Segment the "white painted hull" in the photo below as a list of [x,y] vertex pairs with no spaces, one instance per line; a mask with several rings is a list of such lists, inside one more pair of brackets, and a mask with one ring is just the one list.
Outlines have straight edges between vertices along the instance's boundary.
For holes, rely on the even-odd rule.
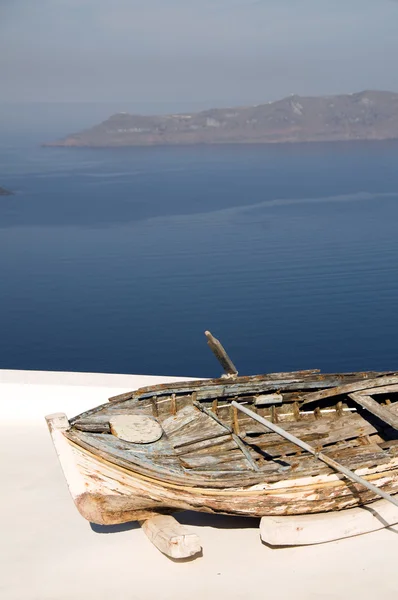
[[[322,519],[327,519],[327,512],[360,506],[375,499],[371,493],[347,481],[340,474],[326,475],[232,489],[190,487],[164,482],[124,469],[98,457],[68,440],[62,432],[68,427],[66,416],[62,422],[62,416],[54,415],[47,418],[53,441],[73,499],[82,516],[93,523],[102,524],[113,524],[146,519],[155,513],[189,510],[261,517],[282,517],[288,515],[303,515],[313,513],[322,513]],[[359,475],[391,493],[398,492],[398,464],[396,459],[389,464],[357,471]],[[388,518],[395,522],[395,511]],[[377,527],[377,518],[372,527]]]

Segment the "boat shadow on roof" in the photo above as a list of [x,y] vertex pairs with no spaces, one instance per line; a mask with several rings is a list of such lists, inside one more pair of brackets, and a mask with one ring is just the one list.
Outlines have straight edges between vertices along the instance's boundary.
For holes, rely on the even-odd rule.
[[[220,529],[250,529],[248,528],[258,529],[260,518],[240,517],[227,515],[204,513],[199,513],[192,511],[182,511],[174,514],[176,514],[179,522],[183,525],[205,527],[210,527]],[[112,525],[100,525],[90,522],[90,526],[93,532],[99,534],[106,534],[119,533],[132,530],[140,529],[140,524],[136,521],[130,521],[130,522]]]
[[239,517],[227,515],[204,513],[200,513],[192,511],[179,512],[177,517],[179,522],[183,525],[206,527],[211,527],[219,529],[247,529],[252,528],[258,529],[260,519],[253,517]]
[[101,525],[90,522],[90,526],[93,532],[99,534],[106,534],[119,533],[136,529],[140,529],[140,524],[136,521],[131,521],[129,522],[111,525]]

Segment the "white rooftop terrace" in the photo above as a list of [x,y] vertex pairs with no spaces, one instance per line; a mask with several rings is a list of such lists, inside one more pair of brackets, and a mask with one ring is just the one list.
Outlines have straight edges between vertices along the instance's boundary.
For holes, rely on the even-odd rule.
[[187,562],[173,562],[158,551],[136,523],[112,527],[92,526],[79,515],[69,494],[44,418],[47,413],[64,412],[70,417],[103,402],[110,396],[146,385],[187,378],[97,374],[11,371],[2,370],[0,374],[1,422],[0,449],[1,495],[0,598],[6,600],[110,600],[153,600],[191,600],[207,598],[253,599],[266,598],[305,600],[360,598],[364,600],[377,597],[389,600],[398,598],[398,578],[396,574],[398,547],[398,526],[365,535],[316,546],[272,549],[259,541],[259,520],[180,512],[176,517],[199,535],[203,545],[203,556]]

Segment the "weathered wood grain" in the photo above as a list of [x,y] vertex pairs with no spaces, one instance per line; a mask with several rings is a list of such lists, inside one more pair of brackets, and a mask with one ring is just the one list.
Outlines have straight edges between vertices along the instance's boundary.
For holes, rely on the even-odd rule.
[[[181,390],[187,392],[193,389],[197,389],[205,384],[213,385],[215,383],[220,383],[224,380],[221,378],[215,378],[211,379],[202,379],[191,381],[180,382],[177,384],[161,384],[143,387],[138,389],[113,396],[107,400],[111,402],[127,400],[131,398],[136,394],[145,393],[150,390],[154,390],[160,394],[164,393],[168,394],[171,388],[175,389],[175,393],[179,393]],[[240,377],[239,380],[243,382],[251,379],[262,380],[275,380],[289,377],[293,378],[302,377],[311,377],[312,375],[321,373],[319,369],[314,369],[310,370],[303,370],[297,371],[272,373],[261,375]],[[353,375],[351,373],[347,375]]]
[[389,408],[382,407],[381,405],[370,396],[362,393],[352,393],[348,396],[355,402],[382,421],[386,423],[398,431],[398,416],[394,415]]
[[375,531],[398,523],[398,510],[388,502],[384,500],[379,500],[366,507],[355,508],[334,512],[311,515],[301,515],[274,517],[262,517],[260,525],[260,534],[263,541],[272,546],[292,546],[318,544],[334,541]]
[[[283,429],[297,435],[318,435],[325,445],[333,444],[338,441],[376,433],[380,430],[379,424],[372,423],[363,418],[357,411],[352,413],[344,413],[343,417],[337,418],[329,414],[324,415],[321,419],[317,419],[303,423],[295,421],[289,421],[283,422]],[[252,438],[258,442],[262,442],[272,444],[281,439],[274,433],[265,431],[254,423],[249,431],[248,426],[248,421],[244,421],[242,425],[246,430],[245,437]],[[390,405],[388,409],[394,416],[398,417],[398,402]]]
[[391,393],[398,393],[398,384],[392,385],[383,386],[367,389],[366,391],[368,395],[388,394]]
[[[152,478],[156,481],[184,485],[202,485],[206,487],[223,488],[227,485],[236,486],[236,477],[232,477],[230,472],[223,475],[222,471],[215,472],[214,476],[203,476],[193,470],[189,480],[187,477],[188,473],[182,466],[180,460],[176,463],[177,455],[171,450],[172,454],[160,457],[154,453],[149,456],[141,455],[126,448],[116,437],[110,447],[107,439],[114,436],[86,433],[70,429],[64,435],[72,442],[99,457],[128,471]],[[238,474],[241,485],[249,485],[259,483],[260,479],[259,474],[251,471],[243,471]],[[171,464],[166,463],[170,460]]]
[[379,496],[390,502],[398,507],[398,500],[380,488],[361,477],[356,473],[324,453],[318,451],[312,446],[293,435],[285,431],[280,427],[261,417],[246,407],[234,402],[231,403],[237,408],[262,424],[267,428],[272,430],[312,455],[316,458],[342,474],[352,481],[365,487],[374,494]]
[[203,406],[198,402],[194,401],[194,405],[196,408],[204,413],[218,424],[225,429],[230,433],[234,432],[233,431],[232,427],[231,427],[225,423],[216,415],[210,410]]
[[[114,411],[107,410],[107,406],[109,409],[109,404],[105,404],[101,406],[101,410],[93,410],[78,416],[71,420],[71,425],[83,431],[88,431],[100,433],[110,433],[110,429],[109,422],[112,417],[122,415],[131,415],[132,413],[131,408],[121,405]],[[134,409],[133,413],[152,416],[152,411],[150,406],[140,405]]]
[[190,408],[189,406],[180,410],[177,415],[172,415],[168,417],[162,421],[162,426],[166,434],[169,436],[177,435],[179,431],[180,431],[189,424],[196,421],[198,415],[196,410],[191,406]]
[[216,423],[224,427],[227,432],[231,433],[232,438],[239,449],[246,459],[250,469],[254,471],[258,471],[260,470],[254,459],[251,454],[249,448],[246,447],[244,441],[240,438],[239,433],[239,428],[237,425],[238,420],[235,411],[232,419],[234,423],[234,428],[230,427],[223,422],[211,411],[201,406],[198,402],[194,402],[194,404],[198,409],[203,411],[209,417],[216,421]]
[[[263,385],[266,391],[278,390],[282,386],[288,382],[295,383],[319,383],[318,388],[332,387],[347,382],[373,378],[391,374],[391,372],[368,372],[328,374],[320,374],[318,370],[308,370],[306,371],[282,372],[263,375],[240,377],[232,380],[216,379],[181,382],[173,384],[163,384],[145,387],[109,398],[109,402],[122,402],[133,398],[143,399],[154,395],[158,396],[174,394],[190,394],[194,391],[201,391],[204,395],[207,390],[217,387],[222,390],[226,389],[227,395],[232,396],[237,395],[235,391],[228,393],[228,386],[238,385],[243,391],[250,395],[255,386],[260,386],[260,393]],[[301,389],[297,385],[291,389]],[[306,389],[305,385],[301,388]]]
[[205,414],[203,414],[198,411],[196,418],[179,430],[175,436],[169,434],[169,438],[175,449],[176,448],[180,448],[189,444],[195,443],[200,441],[217,437],[226,432],[226,431],[222,424],[213,421]]
[[[289,443],[288,454],[283,452],[285,442],[281,439],[281,443],[264,450],[264,461],[258,460],[260,470],[264,475],[264,480],[270,483],[278,481],[289,481],[302,476],[315,477],[319,475],[333,472],[329,467],[306,452],[298,451],[297,446],[294,450],[294,445]],[[371,437],[371,444],[366,447],[359,448],[360,444],[358,439],[344,441],[328,447],[318,446],[316,441],[306,438],[306,442],[312,442],[317,449],[322,448],[323,452],[331,457],[335,458],[353,470],[367,468],[378,465],[388,464],[398,453],[398,448],[387,444],[381,448],[378,444],[380,438],[376,435]],[[253,443],[253,449],[258,447]],[[279,469],[274,468],[279,464]]]
[[[171,436],[177,436],[173,442],[175,456],[208,447],[214,446],[209,452],[219,453],[223,452],[219,439],[225,436],[225,443],[229,439],[227,434],[231,433],[231,428],[219,419],[214,419],[214,414],[207,409],[201,410],[204,416],[209,416],[225,430],[214,431],[213,425],[206,420],[202,423],[195,420],[200,413],[192,406],[187,406],[175,415],[169,417],[162,423]],[[323,418],[305,424],[304,439],[315,443],[317,447],[327,447],[336,442],[347,441],[358,436],[377,434],[379,430],[373,425],[369,423],[358,414],[345,414],[341,419]],[[252,439],[245,438],[251,456],[261,471],[265,471],[269,474],[273,473],[280,479],[280,465],[277,461],[270,469],[268,465],[270,459],[278,460],[281,456],[295,455],[297,451],[293,445],[275,438],[275,434],[265,433]],[[283,424],[285,428],[302,434],[302,422],[287,422]],[[303,472],[311,473],[311,469],[319,470],[314,465],[300,459]],[[183,429],[178,427],[186,423],[190,424],[182,439],[180,435]],[[396,411],[397,407],[392,404],[389,410]],[[359,455],[358,464],[363,462]],[[242,473],[242,477],[247,477],[249,470],[247,474]],[[264,457],[268,455],[268,463]],[[286,477],[292,476],[287,473]]]
[[232,434],[232,438],[243,454],[247,461],[249,465],[249,468],[254,471],[260,471],[259,467],[255,461],[251,453],[249,448],[245,445],[244,441],[237,435],[236,434]]
[[246,470],[248,466],[244,456],[239,448],[235,445],[234,449],[229,450],[215,454],[186,454],[182,456],[180,455],[181,464],[186,468],[200,470],[210,465],[213,468],[220,468],[220,470],[227,470],[242,471]]
[[53,413],[45,417],[48,427],[51,433],[55,431],[64,431],[69,430],[70,424],[65,413]]
[[210,348],[220,363],[227,374],[233,376],[238,376],[238,371],[230,358],[227,353],[220,341],[211,334],[210,331],[204,331],[208,341],[207,342]]
[[120,439],[128,442],[132,442],[136,444],[144,444],[153,443],[159,440],[163,434],[163,430],[157,421],[150,417],[143,415],[119,415],[111,417],[109,422],[111,433]]
[[[211,386],[204,386],[195,390],[193,387],[190,391],[196,391],[198,401],[212,400],[214,399],[239,397],[239,401],[244,402],[246,401],[245,395],[253,395],[262,394],[266,392],[273,392],[296,391],[330,388],[334,388],[341,382],[341,378],[338,377],[327,380],[318,379],[305,381],[298,379],[287,378],[283,380],[242,383],[237,380],[223,380],[222,384]],[[152,391],[140,394],[134,394],[132,399],[146,400],[153,395],[153,389]],[[173,389],[172,393],[181,393],[177,389]],[[353,378],[354,382],[358,381]]]
[[202,440],[181,448],[176,448],[175,451],[178,456],[193,455],[206,454],[207,456],[210,452],[213,455],[236,448],[236,444],[230,435],[226,431],[223,435],[206,440]]
[[[264,394],[254,397],[253,396],[254,405],[259,407],[271,405],[282,404],[283,400],[283,396],[280,394],[273,393],[275,394]],[[247,397],[245,401],[248,401]]]
[[398,375],[382,377],[367,380],[357,381],[353,383],[349,383],[331,388],[303,395],[301,399],[302,401],[302,406],[306,404],[335,396],[357,392],[368,389],[375,388],[382,386],[386,386],[398,384]]
[[[214,480],[214,487],[186,487],[182,481],[178,484],[164,484],[158,479],[152,479],[148,476],[141,478],[133,472],[122,469],[74,444],[70,445],[61,432],[57,432],[70,453],[73,470],[82,479],[81,492],[74,496],[75,503],[82,515],[93,522],[104,523],[119,523],[131,520],[147,518],[151,512],[172,509],[187,509],[250,516],[297,514],[307,514],[356,506],[375,500],[372,492],[364,491],[354,484],[349,486],[337,476],[328,474],[273,484],[261,484],[244,488],[233,486],[229,488],[226,482],[234,480],[229,473],[206,471],[203,476],[204,481]],[[391,492],[398,491],[398,468],[388,465],[367,470],[365,476]],[[70,471],[66,468],[67,479]],[[216,485],[221,480],[221,486]]]
[[164,554],[174,559],[183,559],[191,557],[201,553],[202,549],[201,543],[199,538],[195,533],[191,532],[185,527],[178,523],[175,518],[169,515],[158,515],[140,522],[142,528],[149,540]]
[[79,422],[74,425],[76,429],[84,432],[99,433],[105,433],[110,434],[111,432],[109,421],[96,421],[86,420],[88,421]]
[[[143,388],[75,417],[63,434],[79,456],[86,455],[115,478],[115,490],[119,490],[117,480],[121,472],[131,484],[131,492],[108,496],[111,484],[106,480],[106,497],[102,500],[100,490],[79,500],[82,513],[93,514],[107,504],[106,519],[121,519],[123,514],[139,514],[143,511],[189,509],[250,515],[307,513],[340,509],[373,501],[376,497],[374,490],[365,489],[357,482],[347,481],[328,464],[319,460],[316,456],[271,432],[262,432],[235,406],[231,408],[232,398],[238,405],[252,407],[258,415],[277,423],[307,444],[350,471],[355,471],[388,494],[398,493],[398,432],[387,422],[355,406],[348,394],[391,394],[385,404],[395,400],[398,393],[398,373],[356,373],[323,375],[313,371],[170,384]],[[158,421],[164,432],[163,438],[145,448],[141,445],[122,441],[109,434],[109,421],[118,414],[144,414]],[[398,420],[398,403],[389,404],[388,408],[376,404]],[[320,400],[307,408],[305,400],[321,394]],[[102,483],[101,473],[97,470],[91,483],[95,486],[95,476]],[[116,516],[116,506],[121,514]]]

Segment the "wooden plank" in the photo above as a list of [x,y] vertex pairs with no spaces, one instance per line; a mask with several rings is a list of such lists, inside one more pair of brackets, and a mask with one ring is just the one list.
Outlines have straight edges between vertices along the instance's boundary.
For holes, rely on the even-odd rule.
[[221,422],[220,424],[215,420],[211,419],[204,413],[197,411],[196,414],[196,418],[175,433],[169,438],[175,448],[193,444],[204,440],[214,438],[227,433]]
[[114,463],[137,471],[140,467],[145,471],[159,472],[159,476],[163,473],[168,475],[175,473],[182,473],[182,469],[179,461],[168,439],[164,436],[155,443],[143,445],[124,441],[112,435],[104,434],[95,434],[77,431],[72,428],[64,433],[70,440],[87,449],[98,456],[101,456]]
[[233,429],[222,421],[210,410],[203,406],[198,402],[194,401],[194,406],[211,418],[215,421],[230,433],[233,433]]
[[247,463],[244,456],[242,454],[239,459],[229,460],[224,463],[215,465],[207,464],[193,469],[187,470],[203,477],[206,477],[209,472],[210,472],[217,477],[217,471],[227,474],[228,473],[230,477],[235,477],[236,481],[240,481],[241,476],[247,471]]
[[[162,384],[149,386],[141,388],[135,391],[125,393],[109,398],[109,402],[122,402],[134,398],[141,399],[153,396],[155,393],[157,397],[174,393],[178,394],[187,393],[191,393],[196,390],[204,392],[215,387],[226,388],[226,386],[239,385],[239,389],[246,390],[246,394],[258,393],[254,388],[258,385],[266,384],[264,390],[268,390],[267,385],[271,387],[268,389],[278,391],[284,383],[291,382],[312,384],[312,387],[318,387],[323,388],[335,386],[345,382],[356,381],[394,374],[391,372],[373,372],[345,373],[320,374],[318,370],[302,371],[284,372],[262,375],[239,377],[231,381],[220,379],[201,380]],[[237,394],[229,393],[230,397]],[[301,389],[307,389],[304,384]],[[300,389],[299,386],[293,389]],[[319,385],[315,385],[318,381]]]
[[275,393],[273,394],[260,395],[253,398],[254,400],[254,405],[259,407],[277,404],[282,404],[283,400],[283,396],[280,394]]
[[302,402],[302,406],[311,402],[318,401],[323,399],[340,395],[347,394],[373,388],[394,384],[398,384],[398,377],[395,373],[395,375],[359,381],[335,387],[331,389],[328,389],[306,394],[301,397]]
[[[305,381],[301,379],[293,379],[289,378],[282,380],[242,383],[237,380],[226,380],[221,384],[216,384],[212,386],[205,386],[196,390],[197,394],[197,400],[203,401],[218,398],[230,398],[238,396],[240,402],[245,402],[248,395],[250,396],[260,394],[267,392],[299,392],[299,394],[289,401],[293,401],[306,399],[307,395],[300,393],[307,390],[309,390],[308,396],[312,395],[310,390],[322,390],[312,393],[321,394],[324,390],[326,394],[324,397],[328,396],[327,392],[337,389],[340,386],[342,379],[338,376],[327,379],[325,375],[323,379],[316,378]],[[153,396],[153,391],[138,396],[134,395],[133,400],[143,400]],[[358,385],[360,386],[363,380],[359,382],[355,377],[351,377],[353,389],[348,391],[356,391]],[[377,380],[372,379],[372,386],[378,386]],[[177,390],[173,389],[173,393],[179,393]],[[395,376],[395,380],[398,381],[398,376]],[[330,397],[336,394],[329,393]],[[284,395],[284,400],[287,400]]]
[[398,393],[398,384],[394,384],[396,385],[391,385],[378,387],[369,389],[367,391],[367,395],[387,394],[392,393]]
[[[328,475],[335,474],[335,471],[312,455],[303,451],[300,455],[296,446],[296,454],[278,459],[278,457],[271,461],[267,452],[263,462],[259,462],[260,471],[267,483],[271,483],[283,481],[287,483],[292,480],[299,479],[305,477],[316,477],[320,475]],[[392,453],[384,452],[376,445],[372,445],[362,449],[357,442],[353,441],[353,447],[350,446],[350,442],[341,444],[331,448],[325,448],[325,453],[332,458],[337,460],[348,468],[353,470],[362,469],[372,469],[376,464],[380,469],[384,465],[389,465],[398,453],[398,448]]]
[[177,522],[174,517],[167,515],[157,515],[139,523],[148,538],[154,545],[158,549],[164,554],[174,559],[182,559],[191,557],[201,553],[202,549],[201,543],[199,537]]
[[109,421],[109,417],[107,421],[101,420],[82,420],[81,422],[77,422],[74,426],[76,429],[84,432],[99,433],[106,433],[110,434],[111,432]]
[[375,400],[371,396],[359,393],[352,393],[347,396],[362,407],[382,421],[386,423],[398,431],[398,417],[392,413],[388,408],[382,406]]
[[232,428],[227,425],[220,420],[216,415],[209,410],[204,407],[197,402],[194,402],[194,405],[200,410],[206,413],[210,417],[216,421],[217,423],[225,428],[225,430],[232,434],[232,438],[240,449],[250,466],[251,470],[255,471],[259,471],[259,468],[252,457],[249,450],[239,436],[234,433]]
[[162,422],[162,427],[166,434],[170,437],[177,435],[185,426],[197,420],[198,416],[197,412],[191,405],[190,407],[186,407],[179,411],[176,416],[170,416]]
[[207,440],[203,440],[182,448],[180,449],[175,449],[178,456],[192,455],[207,454],[211,453],[212,455],[236,448],[236,445],[233,439],[225,431],[223,435],[213,438]]
[[[338,461],[348,468],[355,471],[358,469],[369,468],[375,465],[380,466],[391,462],[392,456],[385,452],[376,444],[365,447],[361,446],[355,441],[340,444],[331,448],[325,448],[323,451],[327,456]],[[303,452],[299,453],[296,445],[296,453],[279,459],[283,463],[291,468],[284,471],[284,480],[294,479],[307,476],[315,477],[321,473],[333,472],[335,471],[312,455]],[[276,457],[275,463],[279,460]]]
[[135,391],[131,391],[129,392],[123,393],[113,397],[109,397],[108,400],[110,402],[118,401],[119,402],[130,399],[133,396],[134,392]]
[[[212,453],[206,454],[185,455],[180,457],[183,466],[190,469],[198,469],[205,468],[211,465],[213,469],[220,468],[221,470],[226,468],[228,470],[232,466],[232,470],[246,470],[247,466],[245,458],[240,450],[235,444],[233,449],[213,455]],[[232,463],[240,462],[240,467],[236,468]]]
[[335,512],[305,515],[273,516],[261,517],[260,530],[261,539],[272,546],[293,546],[317,544],[324,543],[372,532],[398,523],[398,510],[385,500],[378,500],[370,505],[362,507],[342,510]]
[[137,403],[133,411],[130,406],[122,403],[117,406],[107,403],[95,409],[74,417],[70,422],[74,427],[83,431],[88,431],[102,433],[110,432],[109,421],[113,416],[122,415],[141,414],[143,415],[152,416],[153,414],[150,404],[146,405]]
[[[298,391],[334,387],[342,382],[339,378],[328,381],[309,381],[305,382],[300,379],[293,379],[289,378],[283,380],[243,383],[238,382],[232,383],[237,380],[229,380],[225,379],[223,383],[217,384],[196,389],[197,399],[201,401],[232,397],[238,396],[241,402],[247,401],[245,396],[251,396],[268,392]],[[153,391],[137,395],[126,402],[135,402],[138,400],[145,400],[149,398],[153,395]],[[187,391],[173,388],[172,392],[178,394]],[[191,388],[190,392],[196,391]]]
[[318,451],[314,448],[291,434],[285,431],[277,425],[261,417],[249,409],[233,401],[232,405],[237,407],[240,410],[269,429],[280,435],[289,441],[295,444],[302,449],[308,452],[327,465],[345,475],[345,477],[365,487],[375,494],[387,500],[398,507],[398,500],[392,496],[358,475],[328,456]]
[[[330,444],[340,440],[373,434],[383,429],[382,425],[371,423],[365,419],[357,412],[344,412],[342,417],[337,420],[334,413],[327,413],[321,416],[322,418],[309,421],[286,421],[282,423],[285,430],[297,435],[306,435],[319,434],[319,438],[325,438],[325,443]],[[264,441],[268,440],[272,443],[278,440],[277,434],[265,430],[250,419],[252,423],[249,431],[249,417],[240,419],[241,429],[246,431],[244,438],[249,436],[260,441]],[[398,416],[398,402],[390,405],[388,409],[393,415]]]
[[[289,441],[283,441],[280,437],[275,434],[264,434],[263,436],[255,437],[245,437],[245,441],[249,446],[259,450],[273,458],[277,458],[290,455],[297,453],[297,447]],[[313,433],[303,432],[299,430],[300,438],[307,442],[313,443],[316,448],[327,447],[333,450],[333,444],[347,442],[354,440],[362,434],[361,428],[357,426],[351,428],[350,425],[346,425],[343,431],[337,430],[329,434]],[[368,432],[372,433],[377,431],[369,428]]]
[[222,345],[219,340],[214,337],[209,331],[205,331],[209,346],[220,363],[227,374],[233,376],[237,376],[238,372],[235,366]]
[[259,467],[253,458],[251,454],[249,449],[245,446],[245,444],[238,435],[234,434],[231,435],[233,439],[244,455],[253,471],[260,471]]

